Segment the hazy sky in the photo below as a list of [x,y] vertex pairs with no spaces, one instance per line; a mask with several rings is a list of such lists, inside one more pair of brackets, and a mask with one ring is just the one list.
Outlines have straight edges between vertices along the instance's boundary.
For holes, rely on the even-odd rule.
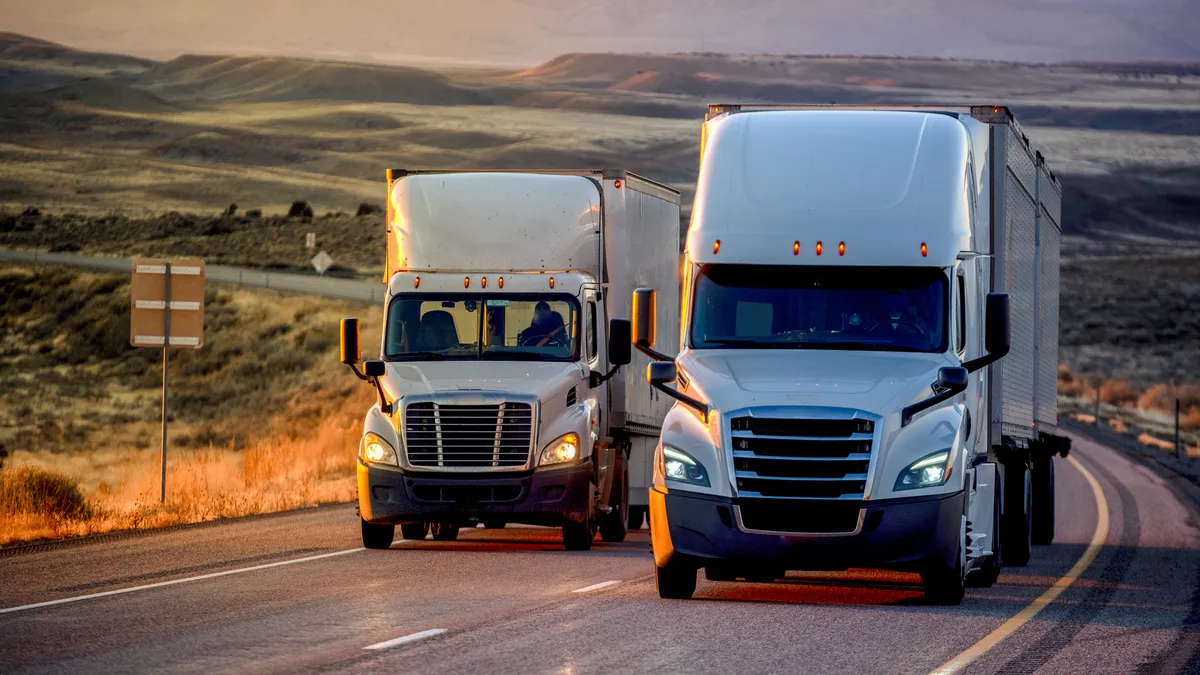
[[459,60],[506,65],[532,64],[572,51],[705,51],[798,53],[859,53],[993,58],[1036,61],[1061,60],[1200,59],[1200,0],[612,0],[584,2],[561,0],[0,0],[0,30],[20,32],[82,48],[168,58],[187,52],[298,55],[379,61]]

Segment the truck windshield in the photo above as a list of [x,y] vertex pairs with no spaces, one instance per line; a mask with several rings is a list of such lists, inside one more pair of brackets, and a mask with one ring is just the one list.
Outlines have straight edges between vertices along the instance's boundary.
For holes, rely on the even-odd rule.
[[691,347],[699,349],[736,348],[805,348],[814,349],[943,352],[947,346],[948,284],[944,271],[936,268],[830,267],[706,265],[697,276],[691,332]]
[[439,295],[398,295],[391,302],[388,309],[385,342],[385,358],[390,361],[413,360],[534,360],[571,361],[577,359],[580,314],[575,297],[564,295],[487,295]]

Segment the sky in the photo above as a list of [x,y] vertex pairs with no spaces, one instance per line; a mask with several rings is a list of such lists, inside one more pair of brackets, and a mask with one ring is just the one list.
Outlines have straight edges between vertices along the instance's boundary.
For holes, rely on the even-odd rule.
[[0,0],[0,28],[82,48],[168,59],[183,53],[265,54],[389,62],[453,61],[502,66],[534,65],[566,52],[660,52],[693,51],[769,53],[829,53],[982,58],[1027,61],[1102,60],[1200,60],[1200,0],[610,0],[586,2],[559,0]]

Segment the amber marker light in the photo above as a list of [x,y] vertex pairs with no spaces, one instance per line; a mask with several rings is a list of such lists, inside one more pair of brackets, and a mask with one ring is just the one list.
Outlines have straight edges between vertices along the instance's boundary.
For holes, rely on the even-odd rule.
[[498,287],[503,290],[504,284],[504,279],[503,277],[499,277],[498,282]]
[[817,241],[815,248],[815,251],[816,255],[820,256],[822,254],[823,250],[823,244],[821,241]]
[[485,289],[487,288],[487,278],[482,276],[481,281],[481,287]]
[[718,239],[714,241],[713,249],[713,253],[714,255],[718,253],[720,249],[721,241]]
[[554,277],[550,277],[549,280],[549,288],[553,289],[555,286],[555,281]]
[[619,180],[615,180],[614,183],[614,187],[616,188],[620,188],[621,186],[621,181]]
[[464,277],[464,288],[469,288],[469,277]]
[[418,276],[414,278],[414,289],[419,288],[420,284],[420,277]]
[[928,250],[927,246],[925,242],[922,242],[920,246],[920,250],[922,257],[927,257]]
[[839,256],[844,256],[846,247],[844,242],[839,242],[838,248],[838,252]]
[[793,256],[799,256],[801,246],[799,241],[795,241],[793,245]]

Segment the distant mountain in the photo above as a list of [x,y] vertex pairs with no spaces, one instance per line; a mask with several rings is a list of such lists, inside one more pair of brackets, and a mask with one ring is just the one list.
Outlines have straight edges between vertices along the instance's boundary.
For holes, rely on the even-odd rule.
[[151,0],[110,0],[84,11],[65,0],[46,0],[5,8],[7,27],[94,49],[170,58],[185,52],[288,55],[351,60],[410,62],[419,57],[514,65],[531,65],[567,52],[635,52],[840,53],[1040,61],[1089,60],[1200,60],[1200,3],[1195,0],[741,0],[609,0],[601,4],[555,0],[471,0],[399,3],[394,0],[309,0],[302,2],[223,0],[165,5]]

